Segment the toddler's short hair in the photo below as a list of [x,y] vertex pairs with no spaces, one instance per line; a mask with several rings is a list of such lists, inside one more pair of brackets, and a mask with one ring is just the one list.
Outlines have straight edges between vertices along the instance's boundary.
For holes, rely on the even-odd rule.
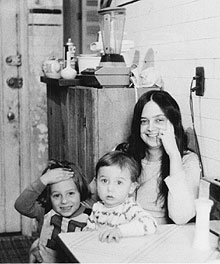
[[116,150],[114,151],[110,151],[100,158],[96,165],[96,177],[97,179],[97,175],[100,168],[106,166],[117,165],[122,169],[126,168],[130,171],[131,179],[132,182],[137,182],[141,171],[140,165],[138,163],[130,154],[120,151]]

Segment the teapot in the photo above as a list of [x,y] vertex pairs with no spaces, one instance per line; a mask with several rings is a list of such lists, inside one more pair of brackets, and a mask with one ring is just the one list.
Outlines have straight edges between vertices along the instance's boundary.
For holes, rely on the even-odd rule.
[[53,56],[54,57],[50,57],[42,63],[42,70],[46,77],[50,78],[57,79],[61,78],[61,64],[58,59]]

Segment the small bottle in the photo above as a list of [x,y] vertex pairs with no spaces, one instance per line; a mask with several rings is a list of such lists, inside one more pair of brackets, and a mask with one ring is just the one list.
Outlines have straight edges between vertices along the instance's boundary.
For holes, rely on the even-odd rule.
[[70,60],[75,63],[75,57],[76,47],[72,41],[71,38],[68,38],[68,40],[64,47],[64,57],[66,61],[67,59],[66,55],[68,51],[69,53],[70,51]]
[[74,45],[71,39],[72,38],[68,38],[68,40],[64,46],[64,57],[66,61],[67,57],[67,52],[72,49],[72,48]]
[[65,65],[67,61],[66,54],[67,56],[67,52],[70,52],[70,63],[71,67],[77,71],[78,74],[79,72],[78,61],[76,55],[75,57],[76,48],[75,44],[72,42],[71,37],[70,39],[69,37],[67,42],[64,46],[64,51]]

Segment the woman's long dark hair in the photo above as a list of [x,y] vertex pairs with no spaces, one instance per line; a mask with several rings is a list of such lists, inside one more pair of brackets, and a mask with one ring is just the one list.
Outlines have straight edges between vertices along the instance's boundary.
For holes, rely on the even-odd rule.
[[[128,152],[134,156],[141,166],[141,161],[145,156],[148,151],[148,147],[143,141],[140,136],[141,117],[143,109],[146,103],[152,100],[157,104],[164,113],[168,120],[172,123],[174,127],[174,131],[178,148],[180,152],[181,156],[183,156],[184,152],[187,148],[187,137],[183,128],[181,114],[179,106],[175,100],[168,92],[160,90],[152,90],[143,94],[139,99],[135,106],[134,110],[132,123],[131,128],[131,133],[128,140]],[[167,199],[168,189],[164,181],[165,178],[169,175],[170,169],[170,164],[169,157],[165,151],[163,151],[161,166],[161,176],[158,180],[159,190],[158,198],[164,198],[164,206],[167,212]]]

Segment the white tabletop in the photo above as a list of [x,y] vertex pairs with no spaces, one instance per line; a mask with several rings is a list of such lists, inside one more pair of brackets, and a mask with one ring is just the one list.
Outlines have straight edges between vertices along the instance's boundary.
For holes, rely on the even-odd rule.
[[73,255],[72,260],[76,259],[80,262],[87,263],[133,263],[148,262],[153,263],[178,263],[183,262],[187,263],[216,262],[218,256],[220,264],[220,257],[219,252],[217,249],[217,241],[218,237],[210,232],[210,239],[211,249],[206,251],[195,250],[192,246],[194,236],[195,226],[194,224],[182,225],[171,225],[160,225],[155,234],[148,235],[140,237],[136,237],[122,238],[120,242],[104,243],[98,240],[98,231],[87,232],[61,233],[60,232],[59,237],[61,245],[69,252],[68,256]]

